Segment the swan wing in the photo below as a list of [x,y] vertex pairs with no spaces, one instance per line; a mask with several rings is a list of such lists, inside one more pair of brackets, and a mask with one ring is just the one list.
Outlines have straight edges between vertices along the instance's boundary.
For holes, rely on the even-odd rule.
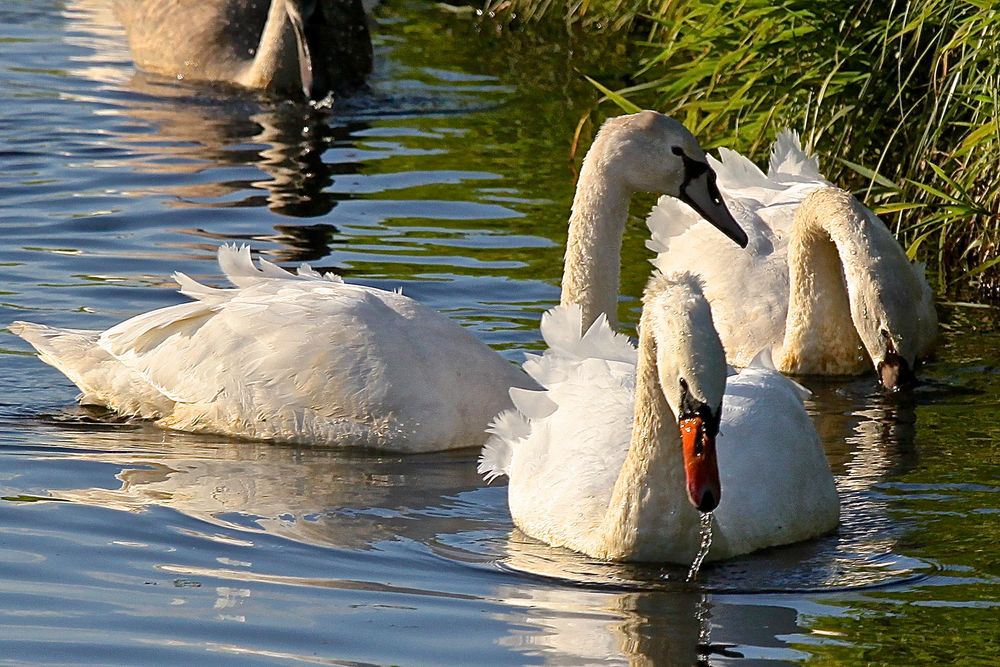
[[839,522],[839,502],[834,482],[816,429],[802,402],[808,391],[772,369],[755,365],[728,379],[717,445],[722,499],[716,511],[716,530],[713,536],[712,558],[717,558],[811,538],[832,530]]
[[525,372],[541,386],[546,388],[564,380],[575,366],[583,360],[595,358],[635,365],[636,352],[627,336],[614,331],[609,324],[606,316],[602,313],[586,332],[582,333],[582,310],[578,304],[567,304],[551,309],[543,314],[540,328],[542,336],[548,347],[542,355],[529,355],[523,365]]
[[585,334],[580,333],[580,309],[576,306],[560,306],[550,311],[543,323],[547,339],[558,346],[533,360],[532,377],[553,380],[540,392],[512,392],[516,409],[499,415],[490,426],[491,435],[480,458],[479,471],[490,480],[501,475],[509,476],[509,502],[515,522],[530,534],[551,543],[571,546],[582,536],[591,534],[606,511],[611,493],[626,453],[631,429],[635,376],[635,351],[624,336],[614,333],[604,318],[597,320]]
[[771,149],[768,171],[768,178],[776,182],[804,181],[813,181],[824,186],[830,184],[820,172],[818,158],[808,154],[802,149],[799,135],[796,131],[789,129],[783,129],[778,135]]

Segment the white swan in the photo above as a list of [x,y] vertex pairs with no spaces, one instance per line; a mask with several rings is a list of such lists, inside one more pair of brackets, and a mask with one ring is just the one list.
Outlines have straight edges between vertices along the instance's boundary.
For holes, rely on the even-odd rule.
[[[321,277],[305,265],[296,277],[265,261],[255,268],[248,249],[222,248],[219,252],[220,266],[237,289],[212,289],[178,274],[181,291],[196,301],[141,314],[104,332],[57,329],[19,321],[9,329],[32,344],[45,362],[57,367],[83,391],[82,401],[106,406],[123,414],[158,420],[166,427],[272,440],[353,444],[404,452],[424,451],[482,445],[488,420],[510,406],[509,387],[537,387],[530,378],[453,321],[398,293],[349,284],[333,276]],[[571,224],[570,271],[600,279],[600,271],[586,271],[577,264],[596,261],[599,270],[612,269],[616,287],[620,242],[630,192],[643,188],[686,198],[737,239],[742,232],[721,202],[703,153],[690,133],[676,122],[653,111],[609,120],[598,135],[581,171]],[[615,306],[617,288],[608,293],[600,284],[573,281],[562,297],[580,300],[586,308]]]
[[578,306],[559,306],[548,313],[541,327],[551,349],[525,363],[525,368],[547,391],[539,392],[511,390],[517,409],[501,414],[491,426],[492,436],[484,447],[479,469],[489,479],[503,474],[509,476],[509,505],[514,522],[523,532],[545,542],[608,560],[690,563],[699,546],[699,511],[716,508],[710,559],[722,559],[766,547],[806,539],[832,530],[839,521],[839,504],[833,480],[815,429],[802,404],[802,389],[774,370],[755,365],[728,379],[722,346],[714,328],[710,308],[697,279],[687,274],[668,278],[655,274],[645,292],[638,352],[601,317],[584,335],[565,336],[581,318]]
[[653,264],[663,272],[690,271],[702,278],[729,361],[744,367],[760,349],[772,348],[776,367],[785,372],[801,374],[852,375],[874,366],[883,385],[892,389],[911,380],[915,360],[928,356],[933,348],[937,322],[932,293],[920,264],[911,262],[885,225],[847,192],[834,188],[819,173],[817,160],[803,153],[796,134],[785,130],[774,144],[767,176],[745,158],[731,150],[721,149],[721,162],[712,160],[724,197],[751,240],[745,252],[717,245],[714,231],[699,223],[696,214],[662,197],[646,221],[653,235],[648,247],[659,253]]
[[372,51],[365,12],[359,0],[117,0],[115,10],[127,33],[130,51],[138,68],[180,79],[221,82],[286,94],[301,92],[309,99],[320,100],[330,92],[362,86],[372,67]]
[[219,251],[220,267],[237,289],[215,289],[204,286],[181,274],[174,274],[182,292],[196,301],[151,311],[121,323],[104,332],[55,329],[31,323],[15,323],[10,330],[32,343],[44,361],[58,368],[83,391],[82,402],[103,405],[124,414],[159,420],[164,427],[278,441],[340,443],[403,451],[419,451],[474,446],[482,442],[482,427],[508,403],[506,388],[533,386],[526,376],[463,327],[400,293],[346,283],[331,275],[321,276],[304,265],[295,276],[264,260],[255,268],[248,247],[222,246]]

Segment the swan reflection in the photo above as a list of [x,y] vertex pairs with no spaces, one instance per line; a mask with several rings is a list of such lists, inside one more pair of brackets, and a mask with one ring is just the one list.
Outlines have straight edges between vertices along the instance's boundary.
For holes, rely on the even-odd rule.
[[[152,186],[156,194],[169,196],[168,207],[207,209],[262,207],[292,219],[325,216],[341,201],[350,198],[349,188],[329,192],[336,175],[359,173],[363,151],[357,150],[355,137],[370,126],[366,121],[343,119],[335,109],[271,100],[244,91],[218,91],[133,71],[123,31],[106,1],[76,0],[68,4],[63,13],[67,22],[63,40],[81,50],[70,75],[97,83],[97,92],[110,100],[98,113],[111,119],[101,120],[118,145],[129,151],[119,159],[102,158],[102,167],[121,167],[136,173],[164,176]],[[276,243],[275,259],[290,262],[310,261],[330,253],[332,226],[318,228],[286,222],[275,226],[276,234],[258,234],[254,228],[219,234],[196,229],[187,231],[216,238],[257,239]],[[93,100],[95,89],[66,92]],[[210,177],[198,179],[197,175],[211,171]]]
[[436,546],[439,537],[479,529],[491,518],[464,495],[481,486],[471,453],[462,451],[423,456],[378,456],[355,450],[318,447],[296,447],[254,442],[222,441],[179,433],[164,433],[147,424],[121,433],[105,428],[103,432],[81,427],[76,415],[57,431],[59,448],[64,457],[94,461],[120,468],[114,475],[118,487],[51,489],[52,498],[123,511],[140,512],[159,505],[251,541],[253,534],[267,534],[311,545],[361,550],[370,549],[379,542],[403,539]]
[[[627,591],[613,589],[613,576],[605,576],[602,587],[544,583],[527,579],[499,587],[498,595],[511,610],[504,616],[513,628],[502,643],[528,655],[543,655],[548,662],[569,664],[691,665],[707,664],[721,658],[762,658],[794,660],[808,657],[788,647],[787,638],[810,633],[807,618],[821,611],[836,614],[835,610],[792,596],[777,598],[717,595],[706,594],[699,586],[674,586],[668,590]],[[537,571],[541,563],[547,561],[554,576],[565,574],[564,566],[575,567],[582,558],[564,550],[553,549],[515,532],[506,546],[505,560],[512,570]],[[626,566],[603,564],[610,571],[628,570]]]

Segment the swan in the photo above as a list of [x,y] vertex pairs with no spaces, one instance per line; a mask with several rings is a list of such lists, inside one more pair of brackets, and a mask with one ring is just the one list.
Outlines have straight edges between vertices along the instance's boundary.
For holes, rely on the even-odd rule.
[[130,50],[137,67],[147,71],[181,79],[227,83],[284,94],[303,93],[307,99],[321,100],[331,92],[360,87],[372,68],[372,50],[366,16],[360,0],[150,0],[116,0],[116,14],[126,30]]
[[[508,388],[538,388],[530,378],[455,322],[399,293],[347,283],[329,274],[321,276],[304,264],[296,276],[262,259],[255,267],[248,248],[222,246],[218,253],[220,268],[236,289],[209,288],[182,274],[174,274],[182,293],[195,300],[138,315],[103,332],[55,328],[15,321],[9,329],[35,347],[43,361],[59,369],[82,390],[82,402],[103,405],[122,414],[157,420],[165,427],[288,442],[353,444],[403,453],[483,445],[489,420],[511,405]],[[603,269],[613,268],[616,286],[620,240],[631,192],[643,188],[684,198],[735,239],[746,239],[722,202],[703,153],[692,135],[679,123],[652,111],[606,121],[581,168],[571,220],[570,274],[600,277],[600,271],[588,273],[575,264],[597,261]],[[615,308],[617,291],[573,281],[568,298],[578,299],[587,307]]]
[[701,276],[729,362],[744,367],[761,348],[772,348],[777,369],[794,374],[853,375],[874,367],[881,383],[890,390],[912,382],[915,362],[931,354],[938,324],[932,295],[922,264],[911,262],[886,226],[850,194],[835,187],[819,174],[818,161],[802,151],[797,134],[785,130],[774,143],[767,175],[737,152],[721,148],[721,162],[710,158],[726,202],[751,239],[745,252],[715,245],[714,232],[672,200],[661,197],[646,221],[652,234],[648,246],[658,254],[653,263],[663,272],[690,271]]
[[713,537],[708,559],[719,560],[767,547],[808,539],[835,529],[839,521],[839,504],[834,482],[814,427],[801,401],[808,392],[766,365],[766,354],[737,375],[728,376],[721,342],[714,328],[710,307],[698,279],[688,273],[668,277],[656,273],[645,290],[637,351],[625,336],[614,332],[603,315],[583,334],[571,335],[583,314],[578,305],[558,306],[545,314],[541,329],[550,348],[524,365],[545,391],[511,390],[516,408],[502,413],[491,424],[478,468],[488,481],[505,474],[509,479],[508,500],[513,522],[526,534],[552,545],[566,547],[603,560],[690,563],[700,547],[700,512],[714,511]]

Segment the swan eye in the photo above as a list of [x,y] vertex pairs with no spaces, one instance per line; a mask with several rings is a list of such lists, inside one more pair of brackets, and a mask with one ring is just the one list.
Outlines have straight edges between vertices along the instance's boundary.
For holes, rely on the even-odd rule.
[[680,156],[684,156],[685,154],[683,150],[683,149],[678,146],[675,146],[671,147],[671,152],[676,155]]

